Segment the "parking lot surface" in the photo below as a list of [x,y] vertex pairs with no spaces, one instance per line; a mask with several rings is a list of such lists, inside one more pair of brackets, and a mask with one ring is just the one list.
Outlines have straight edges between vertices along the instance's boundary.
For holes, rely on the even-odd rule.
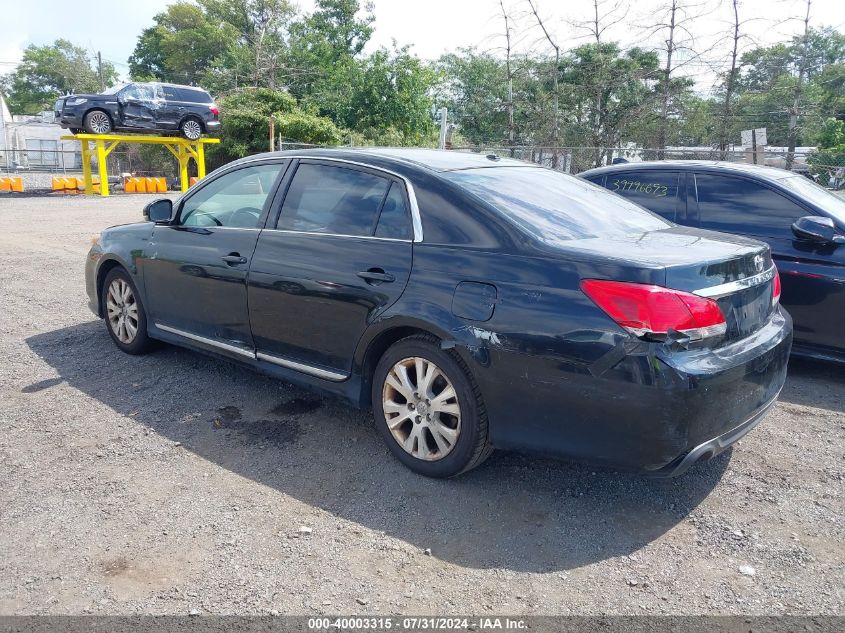
[[512,454],[496,454],[479,469],[453,480],[434,481],[413,474],[393,459],[375,432],[370,414],[200,354],[168,346],[140,358],[121,354],[86,305],[82,264],[92,236],[106,226],[138,220],[149,196],[0,198],[0,602],[0,614],[154,613],[295,614],[845,614],[845,371],[834,366],[794,361],[780,401],[764,421],[732,450],[674,480],[660,481],[583,465]]

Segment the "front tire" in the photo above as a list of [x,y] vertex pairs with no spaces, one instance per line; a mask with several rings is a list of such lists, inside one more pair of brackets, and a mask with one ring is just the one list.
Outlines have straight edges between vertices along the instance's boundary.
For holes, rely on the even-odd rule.
[[113,126],[111,119],[107,113],[101,110],[93,110],[85,114],[83,121],[83,126],[85,131],[92,134],[108,134],[112,132]]
[[372,401],[375,420],[378,429],[394,456],[414,472],[431,477],[446,478],[465,472],[479,465],[493,452],[488,440],[488,422],[481,395],[466,366],[457,354],[440,349],[439,341],[432,336],[418,335],[403,339],[390,347],[380,360],[375,370],[372,389]]
[[144,307],[138,292],[128,273],[122,268],[114,268],[107,274],[103,284],[101,294],[102,310],[108,331],[116,346],[123,352],[134,355],[141,354],[149,350],[152,345],[152,341],[147,334],[147,323]]
[[202,136],[202,125],[198,119],[192,117],[184,120],[180,125],[180,132],[187,140],[196,141]]

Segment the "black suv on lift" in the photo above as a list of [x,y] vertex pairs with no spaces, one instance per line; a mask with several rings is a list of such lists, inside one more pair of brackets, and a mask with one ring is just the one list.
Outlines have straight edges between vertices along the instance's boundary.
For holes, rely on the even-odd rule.
[[218,130],[220,126],[219,111],[209,93],[200,88],[155,82],[136,82],[115,86],[99,94],[68,95],[59,99],[55,105],[56,121],[64,128],[70,129],[74,134],[83,131],[94,134],[108,134],[116,130],[138,132],[179,132],[188,140],[198,140],[202,134]]

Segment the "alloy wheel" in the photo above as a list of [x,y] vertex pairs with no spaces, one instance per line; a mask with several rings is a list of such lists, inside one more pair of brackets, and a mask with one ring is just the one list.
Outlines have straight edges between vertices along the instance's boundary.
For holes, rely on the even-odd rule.
[[461,412],[455,388],[444,372],[431,361],[420,357],[410,357],[397,362],[388,373],[383,386],[382,403],[385,421],[394,439],[404,450],[415,458],[427,461],[440,460],[450,453],[457,442],[461,429]]
[[196,140],[200,138],[202,131],[201,127],[198,121],[190,119],[185,121],[182,127],[185,137],[190,140]]
[[117,278],[112,281],[109,287],[106,300],[107,317],[112,331],[121,343],[128,345],[134,341],[138,331],[138,305],[131,287],[124,279]]
[[92,131],[97,134],[105,134],[109,132],[111,128],[111,123],[109,117],[104,112],[96,111],[89,115],[88,122]]

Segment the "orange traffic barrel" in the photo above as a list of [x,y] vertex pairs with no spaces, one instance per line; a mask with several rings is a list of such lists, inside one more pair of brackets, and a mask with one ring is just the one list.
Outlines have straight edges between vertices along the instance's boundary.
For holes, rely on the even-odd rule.
[[159,193],[167,191],[167,183],[166,178],[162,177],[157,177],[156,179],[157,189],[156,189]]
[[190,177],[189,180],[189,186],[192,186],[198,182],[198,177]]
[[143,178],[133,178],[135,185],[135,193],[146,193],[146,180]]
[[23,181],[22,177],[13,177],[9,180],[11,180],[11,191],[18,192],[23,192],[24,190]]
[[0,191],[11,191],[11,178],[0,177]]
[[146,189],[147,193],[155,193],[157,190],[157,179],[152,177],[145,178],[146,184]]
[[136,190],[135,179],[131,177],[124,177],[124,189],[125,193],[134,193]]

